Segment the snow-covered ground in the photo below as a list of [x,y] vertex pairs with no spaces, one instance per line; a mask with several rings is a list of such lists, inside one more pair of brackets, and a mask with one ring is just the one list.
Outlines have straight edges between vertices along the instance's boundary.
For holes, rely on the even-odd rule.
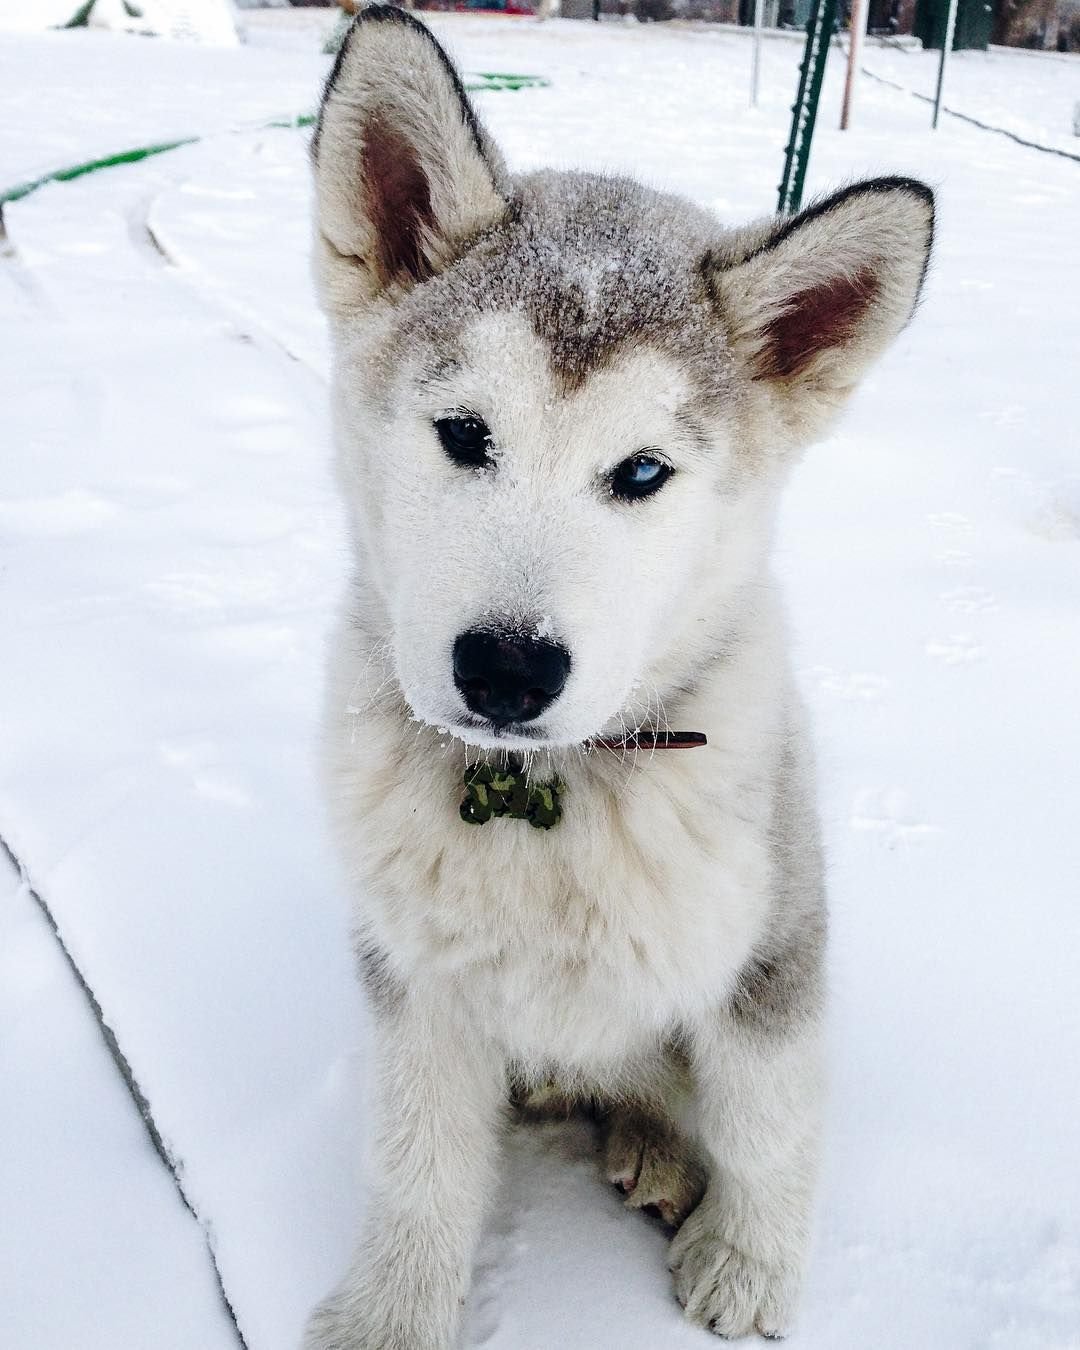
[[[60,947],[25,884],[0,860],[0,1337],[4,1350],[214,1350],[238,1342],[216,1285],[215,1266],[250,1350],[293,1350],[305,1310],[341,1268],[361,1193],[364,1022],[349,968],[343,897],[322,830],[312,762],[323,642],[343,570],[342,526],[328,477],[324,336],[308,285],[306,132],[236,128],[313,106],[325,68],[314,26],[293,21],[229,52],[87,33],[0,35],[0,188],[65,162],[158,138],[222,130],[196,147],[40,191],[5,210],[9,253],[0,259],[0,613],[0,833],[49,907],[148,1101],[193,1216],[153,1150]],[[952,121],[931,135],[925,104],[867,81],[855,132],[836,132],[842,67],[833,57],[811,169],[812,189],[875,170],[920,173],[940,189],[940,244],[925,306],[833,435],[806,458],[786,507],[778,557],[793,612],[803,684],[817,721],[833,906],[833,1103],[815,1256],[795,1350],[1076,1350],[1080,1345],[1080,919],[1080,717],[1080,455],[1076,374],[1080,352],[1080,166]],[[750,43],[722,32],[434,16],[467,69],[538,72],[551,88],[479,96],[484,113],[518,169],[548,162],[628,169],[740,220],[773,207],[799,46],[766,44],[761,108],[746,108]],[[466,1344],[501,1350],[675,1350],[714,1343],[682,1321],[664,1270],[663,1237],[598,1183],[586,1130],[572,1125],[514,1135],[503,1193],[479,1255]],[[1058,96],[1058,62],[994,55],[1034,116]],[[996,92],[959,61],[975,113],[996,107]]]
[[[944,107],[1043,146],[1056,148],[1080,159],[1080,137],[1074,130],[1074,118],[1080,103],[1080,59],[1076,55],[997,48],[986,51],[964,51],[952,54],[947,67]],[[914,46],[870,42],[864,49],[862,68],[878,77],[890,80],[929,101],[934,98],[941,54]],[[928,119],[932,112],[924,105],[921,116]]]

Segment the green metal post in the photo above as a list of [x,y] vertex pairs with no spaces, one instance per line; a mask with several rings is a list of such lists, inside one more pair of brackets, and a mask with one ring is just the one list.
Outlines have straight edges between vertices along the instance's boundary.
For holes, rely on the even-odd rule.
[[937,130],[942,102],[947,61],[954,45],[958,6],[957,0],[949,0],[946,19],[945,31],[942,43],[937,80],[932,121],[932,129]]
[[807,38],[796,100],[792,106],[793,116],[790,139],[785,149],[785,163],[782,181],[779,188],[778,211],[782,214],[794,213],[800,208],[828,51],[836,20],[837,0],[814,0],[807,26]]

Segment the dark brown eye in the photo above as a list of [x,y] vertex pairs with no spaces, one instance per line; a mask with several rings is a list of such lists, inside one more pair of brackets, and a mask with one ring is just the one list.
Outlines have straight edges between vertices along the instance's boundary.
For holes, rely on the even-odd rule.
[[625,500],[633,500],[648,496],[658,491],[672,475],[674,471],[668,463],[651,452],[642,452],[621,462],[614,471],[611,478],[611,491],[613,496]]
[[492,437],[489,429],[483,420],[471,414],[454,416],[436,419],[434,425],[444,450],[451,460],[464,466],[473,467],[486,467],[492,463],[491,455]]

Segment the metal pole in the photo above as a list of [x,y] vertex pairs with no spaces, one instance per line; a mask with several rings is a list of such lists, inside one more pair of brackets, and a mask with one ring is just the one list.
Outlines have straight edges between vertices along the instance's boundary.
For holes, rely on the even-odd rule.
[[760,63],[764,14],[764,0],[755,0],[754,19],[754,29],[750,103],[751,107],[757,107],[759,94]]
[[932,125],[932,129],[937,129],[943,93],[946,64],[953,45],[957,15],[958,0],[949,0],[946,24],[946,30],[941,52],[934,106]]
[[793,115],[790,138],[785,150],[785,161],[778,199],[778,214],[797,212],[800,207],[827,56],[835,23],[837,0],[813,0],[807,27],[807,38],[796,100],[792,107]]
[[852,0],[849,35],[849,49],[840,125],[840,130],[847,130],[850,124],[854,101],[857,77],[861,64],[863,44],[868,22],[868,0]]
[[750,107],[758,106],[759,90],[761,49],[764,18],[764,0],[755,0],[754,13],[754,34],[753,38]]

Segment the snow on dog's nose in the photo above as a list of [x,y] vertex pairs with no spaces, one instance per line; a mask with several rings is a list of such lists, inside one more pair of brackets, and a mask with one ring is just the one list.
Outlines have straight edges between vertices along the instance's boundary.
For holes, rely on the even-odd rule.
[[471,630],[458,636],[454,644],[453,663],[455,683],[470,711],[500,727],[535,719],[556,699],[564,687],[570,668],[570,653],[559,644],[530,636]]

